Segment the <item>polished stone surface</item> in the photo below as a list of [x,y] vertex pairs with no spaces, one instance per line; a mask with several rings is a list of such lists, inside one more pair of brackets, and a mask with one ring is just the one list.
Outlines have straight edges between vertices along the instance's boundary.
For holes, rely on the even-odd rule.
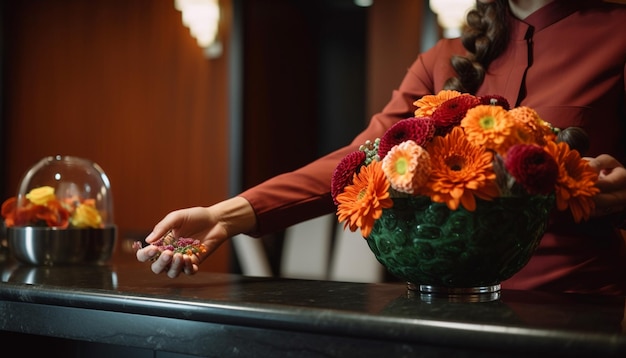
[[121,251],[105,266],[29,266],[17,263],[10,256],[0,260],[0,330],[196,355],[289,356],[412,356],[417,353],[433,356],[496,356],[565,355],[626,357],[625,297],[615,297],[516,291],[502,291],[499,298],[488,302],[460,302],[446,298],[421,296],[408,290],[405,284],[370,284],[246,277],[236,275],[201,272],[195,276],[172,279],[151,273],[147,264],[136,262],[132,254]]

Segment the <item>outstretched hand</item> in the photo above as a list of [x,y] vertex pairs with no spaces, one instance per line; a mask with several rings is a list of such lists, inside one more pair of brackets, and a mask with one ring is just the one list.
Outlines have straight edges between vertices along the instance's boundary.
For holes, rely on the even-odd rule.
[[[256,224],[256,220],[251,206],[246,200],[240,197],[236,197],[208,207],[196,207],[177,210],[171,212],[155,225],[152,231],[145,239],[147,246],[141,248],[141,243],[134,244],[138,261],[143,262],[152,261],[151,270],[156,274],[164,272],[171,278],[176,278],[183,272],[188,275],[198,273],[199,265],[223,243],[229,238],[237,234],[253,229]],[[151,244],[157,241],[170,232],[176,238],[183,237],[199,240],[206,250],[195,254],[189,254],[175,253],[170,250],[161,251],[158,247]]]

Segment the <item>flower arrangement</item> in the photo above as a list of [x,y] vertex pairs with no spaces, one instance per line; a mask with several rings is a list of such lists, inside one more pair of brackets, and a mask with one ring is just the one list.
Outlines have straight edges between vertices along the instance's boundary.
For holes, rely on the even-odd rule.
[[66,229],[70,227],[75,228],[103,228],[102,218],[98,210],[94,199],[85,199],[78,197],[70,197],[61,199],[56,196],[54,187],[48,186],[42,186],[33,189],[28,192],[23,200],[18,201],[18,197],[12,197],[4,201],[1,208],[1,213],[5,220],[6,227],[21,226],[44,226],[54,228]]
[[432,202],[443,203],[451,210],[456,210],[461,206],[470,213],[476,209],[477,200],[489,201],[501,197],[530,196],[544,196],[553,198],[556,208],[562,211],[569,208],[576,223],[588,219],[594,208],[593,196],[600,191],[595,185],[598,176],[578,151],[559,139],[560,130],[541,118],[533,109],[526,107],[510,108],[505,98],[497,95],[475,96],[450,90],[444,90],[435,95],[427,95],[414,102],[417,108],[413,117],[402,120],[390,127],[382,137],[365,143],[356,151],[349,154],[340,161],[333,174],[331,182],[331,194],[337,209],[338,220],[353,232],[360,228],[363,237],[368,238],[376,221],[381,217],[382,211],[394,206],[393,198],[408,197],[428,197]]

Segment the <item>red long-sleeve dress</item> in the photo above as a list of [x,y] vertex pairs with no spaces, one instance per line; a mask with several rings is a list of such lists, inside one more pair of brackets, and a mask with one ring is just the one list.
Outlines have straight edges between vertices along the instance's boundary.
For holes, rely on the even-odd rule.
[[[505,97],[512,106],[524,105],[535,109],[541,117],[557,127],[580,126],[590,135],[589,157],[608,152],[626,165],[626,111],[625,107],[626,37],[626,6],[592,1],[557,1],[540,9],[522,21],[511,17],[511,41],[506,51],[491,64],[477,95],[497,94]],[[332,212],[335,208],[330,197],[330,182],[332,173],[340,159],[366,141],[381,137],[385,130],[400,119],[413,116],[415,99],[440,91],[445,81],[454,74],[448,60],[454,54],[465,54],[459,39],[443,39],[415,60],[398,88],[392,92],[391,100],[380,113],[373,116],[367,128],[356,137],[352,143],[297,170],[273,178],[240,194],[249,201],[255,211],[258,222],[257,230],[248,234],[255,236],[273,232],[307,219]],[[590,292],[626,295],[626,250],[624,241],[608,220],[594,219],[584,224],[574,224],[564,212],[555,218],[534,256],[523,270],[503,283],[503,288],[548,290],[570,292]]]

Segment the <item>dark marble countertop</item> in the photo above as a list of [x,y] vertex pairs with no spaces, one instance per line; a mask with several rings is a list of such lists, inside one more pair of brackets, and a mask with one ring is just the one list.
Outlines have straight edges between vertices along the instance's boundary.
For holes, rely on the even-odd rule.
[[300,352],[296,356],[412,356],[418,352],[439,356],[505,356],[509,357],[537,355],[563,356],[626,357],[625,297],[616,297],[517,291],[503,291],[498,299],[488,302],[457,302],[443,298],[427,299],[409,291],[404,283],[372,284],[248,277],[228,274],[201,272],[194,276],[172,279],[151,273],[147,265],[131,259],[117,257],[105,266],[36,267],[19,264],[10,259],[0,261],[0,330],[162,350],[198,355],[272,352]]

